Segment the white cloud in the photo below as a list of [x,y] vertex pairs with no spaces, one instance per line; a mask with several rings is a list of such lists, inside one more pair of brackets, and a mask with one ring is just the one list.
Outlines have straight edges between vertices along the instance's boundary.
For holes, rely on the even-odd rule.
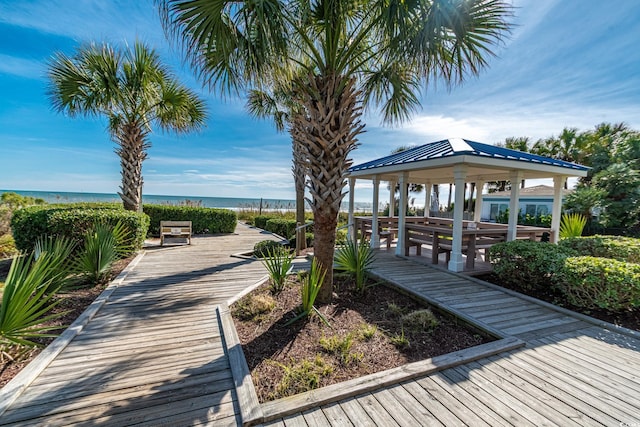
[[21,58],[4,54],[0,54],[0,73],[10,74],[21,77],[33,79],[42,79],[45,75],[45,66],[43,62],[36,60]]

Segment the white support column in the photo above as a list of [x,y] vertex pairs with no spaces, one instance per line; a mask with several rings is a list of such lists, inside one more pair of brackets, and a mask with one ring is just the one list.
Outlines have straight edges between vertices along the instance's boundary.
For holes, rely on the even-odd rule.
[[467,172],[467,167],[464,165],[458,165],[454,167],[454,177],[455,193],[453,225],[452,242],[452,248],[451,257],[447,268],[451,271],[459,272],[464,270],[464,263],[462,257],[462,238],[464,206],[465,181]]
[[476,184],[476,197],[474,211],[474,222],[481,222],[482,204],[482,197],[483,189],[485,182],[477,179]]
[[372,248],[376,249],[380,247],[380,235],[376,232],[378,221],[379,190],[380,182],[378,176],[374,176],[373,181],[373,195],[372,218],[372,234],[370,244]]
[[395,210],[394,206],[395,198],[395,189],[397,182],[395,181],[389,181],[390,194],[389,201],[389,217],[391,217],[395,216]]
[[553,178],[554,182],[554,197],[552,209],[552,220],[551,222],[552,238],[551,242],[556,243],[559,241],[559,230],[561,221],[562,209],[562,195],[564,184],[567,178],[564,176],[556,176]]
[[349,197],[348,220],[348,238],[353,241],[357,243],[357,231],[355,226],[354,209],[354,195],[355,185],[356,179],[352,177],[348,178],[349,186]]
[[425,186],[425,203],[424,216],[425,218],[429,217],[431,202],[432,185],[430,181],[428,181],[424,184]]
[[398,214],[398,237],[396,247],[396,255],[400,256],[404,255],[405,233],[405,221],[407,200],[408,178],[408,173],[402,173],[399,180],[400,188],[400,194]]
[[520,185],[522,178],[522,171],[513,171],[510,175],[511,188],[510,197],[509,211],[508,228],[507,241],[511,241],[516,240],[517,232],[517,224],[519,216],[519,203]]

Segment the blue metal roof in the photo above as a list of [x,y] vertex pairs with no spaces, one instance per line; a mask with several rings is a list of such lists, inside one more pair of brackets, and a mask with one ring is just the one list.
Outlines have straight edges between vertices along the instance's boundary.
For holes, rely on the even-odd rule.
[[422,145],[408,150],[358,165],[353,166],[348,170],[352,172],[373,169],[380,167],[407,164],[424,161],[464,155],[469,156],[518,161],[549,166],[553,166],[582,171],[586,171],[591,168],[577,164],[524,152],[462,139],[448,139]]

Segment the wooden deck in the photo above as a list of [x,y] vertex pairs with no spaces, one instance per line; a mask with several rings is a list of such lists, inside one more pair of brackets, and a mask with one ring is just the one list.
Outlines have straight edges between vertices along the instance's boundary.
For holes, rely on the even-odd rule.
[[[265,274],[261,263],[228,256],[252,248],[254,243],[269,236],[239,224],[237,235],[195,238],[192,245],[149,250],[95,316],[0,418],[0,425],[221,425],[241,425],[241,396],[237,395],[229,359],[239,360],[224,348],[233,337],[223,333],[229,322],[216,316],[216,307],[257,282]],[[640,334],[623,334],[523,297],[469,278],[379,251],[373,273],[435,302],[526,342],[526,347],[503,352],[392,385],[368,388],[332,402],[271,420],[264,426],[443,426],[640,425]]]
[[527,342],[525,347],[443,370],[437,373],[345,399],[268,422],[265,426],[496,426],[539,426],[548,425],[571,426],[632,426],[640,423],[640,334],[624,335],[502,290],[482,284],[471,279],[397,257],[385,251],[379,251],[374,270],[375,274],[431,299],[438,305],[450,307],[506,333],[520,338]]
[[150,249],[87,325],[0,417],[0,425],[111,425],[118,426],[136,424],[159,425],[185,425],[200,424],[233,425],[239,423],[237,401],[227,355],[224,350],[216,309],[217,304],[224,302],[258,281],[266,274],[259,261],[230,257],[234,253],[251,250],[255,242],[273,237],[257,230],[239,224],[235,234],[202,238],[194,237],[191,246],[178,246]]

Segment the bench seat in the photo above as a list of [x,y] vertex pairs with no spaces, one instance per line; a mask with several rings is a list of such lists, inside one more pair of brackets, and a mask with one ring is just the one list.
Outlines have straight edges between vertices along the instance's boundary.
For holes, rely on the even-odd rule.
[[187,238],[187,244],[191,245],[192,229],[192,221],[161,221],[160,226],[160,230],[161,246],[163,246],[166,238]]

